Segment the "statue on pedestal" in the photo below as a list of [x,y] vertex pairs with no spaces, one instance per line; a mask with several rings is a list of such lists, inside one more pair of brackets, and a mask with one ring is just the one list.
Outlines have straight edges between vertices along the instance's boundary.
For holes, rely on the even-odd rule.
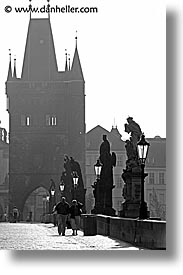
[[142,132],[140,126],[134,121],[132,117],[127,117],[127,123],[123,126],[125,126],[125,132],[130,133],[130,139],[125,141],[126,154],[127,156],[126,167],[123,171],[122,176],[124,183],[123,193],[122,194],[125,200],[126,201],[122,204],[122,208],[120,216],[125,217],[137,218],[139,214],[140,197],[141,175],[141,170],[138,159],[137,144],[137,143],[140,139]]
[[64,165],[65,173],[64,171],[65,191],[66,197],[68,202],[71,203],[71,202],[73,198],[74,188],[73,179],[72,174],[73,176],[73,172],[76,172],[78,176],[78,185],[75,191],[76,193],[76,199],[82,203],[84,206],[85,204],[85,193],[83,181],[82,174],[79,162],[75,161],[73,157],[71,157],[69,158],[66,154],[64,157]]
[[103,141],[101,145],[100,146],[100,156],[99,158],[102,165],[99,184],[100,186],[100,203],[102,207],[103,211],[103,214],[114,215],[115,211],[112,207],[112,189],[114,188],[113,181],[113,169],[116,165],[116,155],[114,152],[110,153],[110,145],[106,135],[103,135]]
[[139,166],[138,162],[137,143],[140,139],[142,132],[140,126],[134,121],[132,117],[128,117],[127,120],[128,123],[125,124],[125,132],[130,133],[131,133],[130,140],[127,140],[125,145],[127,156],[126,166],[126,170],[130,170],[134,167],[135,167]]

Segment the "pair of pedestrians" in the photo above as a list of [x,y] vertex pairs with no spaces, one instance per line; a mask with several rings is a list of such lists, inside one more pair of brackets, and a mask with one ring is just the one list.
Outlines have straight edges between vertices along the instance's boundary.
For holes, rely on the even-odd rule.
[[73,229],[73,235],[77,235],[77,231],[80,227],[80,217],[82,212],[81,209],[83,206],[83,204],[74,200],[73,199],[72,204],[70,207],[67,201],[66,203],[66,198],[64,197],[62,197],[60,202],[58,203],[57,204],[54,209],[54,213],[57,213],[58,230],[58,234],[64,236],[65,236],[65,232],[67,224],[67,221],[70,220],[72,231]]

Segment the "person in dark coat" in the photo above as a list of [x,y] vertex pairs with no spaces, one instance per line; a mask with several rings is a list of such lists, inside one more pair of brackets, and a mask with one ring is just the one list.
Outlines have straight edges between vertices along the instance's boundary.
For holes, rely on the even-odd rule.
[[16,206],[14,206],[13,211],[13,221],[15,224],[18,220],[19,214],[19,212]]
[[60,202],[58,203],[57,204],[54,208],[54,212],[58,213],[57,214],[58,226],[58,234],[64,236],[65,236],[66,224],[69,212],[69,207],[70,207],[68,203],[66,202],[66,198],[64,197],[62,197]]
[[76,234],[77,236],[77,230],[81,229],[80,228],[80,217],[81,217],[83,204],[74,199],[73,201],[72,199],[72,204],[69,209],[69,213],[71,225],[73,232],[74,237]]

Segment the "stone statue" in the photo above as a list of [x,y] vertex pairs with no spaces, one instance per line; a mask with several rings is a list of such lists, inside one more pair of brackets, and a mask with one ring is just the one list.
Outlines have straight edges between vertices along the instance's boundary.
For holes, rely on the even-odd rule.
[[105,210],[106,208],[106,212],[113,214],[112,203],[112,189],[114,188],[113,181],[113,167],[117,166],[116,165],[116,155],[114,152],[110,153],[110,144],[108,140],[106,135],[103,135],[103,141],[101,145],[100,146],[100,156],[99,158],[102,165],[102,167],[100,177],[100,184],[101,188],[100,195],[100,200],[102,205]]
[[140,126],[134,121],[132,117],[128,117],[127,120],[128,123],[125,124],[125,132],[130,133],[131,133],[130,140],[127,140],[125,145],[127,156],[126,169],[129,170],[134,167],[137,166],[138,166],[138,158],[137,147],[137,143],[140,139],[142,132]]
[[134,150],[136,149],[137,145],[137,143],[140,139],[142,132],[140,126],[134,121],[132,117],[128,117],[127,120],[128,124],[125,124],[125,132],[130,133],[131,133],[130,141],[132,142]]
[[125,145],[127,158],[126,165],[126,169],[123,169],[122,177],[124,184],[122,195],[124,200],[122,204],[122,209],[121,207],[120,215],[121,217],[130,218],[135,218],[135,219],[139,217],[139,212],[141,200],[141,196],[142,178],[142,173],[141,168],[138,157],[137,144],[140,139],[142,132],[140,127],[135,121],[134,122],[132,117],[128,117],[127,120],[128,123],[125,124],[125,130],[126,132],[131,134],[129,140],[126,140]]
[[68,202],[71,202],[73,198],[73,187],[74,189],[73,182],[73,172],[76,172],[78,176],[78,184],[76,192],[77,198],[78,200],[84,204],[85,204],[85,194],[84,185],[83,181],[81,168],[79,162],[74,160],[73,156],[69,158],[66,154],[64,157],[64,170],[65,168],[64,174],[65,188],[65,192]]

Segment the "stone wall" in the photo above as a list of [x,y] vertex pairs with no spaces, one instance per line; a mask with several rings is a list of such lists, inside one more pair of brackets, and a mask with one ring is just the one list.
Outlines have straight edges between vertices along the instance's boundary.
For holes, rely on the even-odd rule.
[[[128,218],[112,217],[101,215],[96,215],[97,233],[98,234],[111,237],[128,242],[138,247],[142,247],[150,249],[166,249],[166,221],[148,220],[140,220]],[[93,214],[92,217],[93,219]],[[88,216],[89,219],[89,215]]]

